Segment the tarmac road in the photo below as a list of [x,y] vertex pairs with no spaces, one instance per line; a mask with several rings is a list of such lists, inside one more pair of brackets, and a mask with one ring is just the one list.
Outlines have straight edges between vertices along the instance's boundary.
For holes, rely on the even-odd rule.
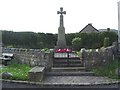
[[[118,85],[118,84],[111,84],[111,85],[78,86],[77,87],[76,86],[74,87],[74,86],[68,86],[68,87],[66,86],[64,87],[64,86],[57,86],[57,87],[54,87],[53,86],[51,87],[51,86],[43,86],[43,87],[40,86],[38,85],[33,85],[33,84],[11,83],[11,82],[2,82],[2,87],[4,90],[5,88],[21,88],[22,89],[22,88],[73,88],[74,89],[74,88],[79,88],[79,90],[80,90],[80,88],[89,88],[90,89],[90,88],[102,88],[101,90],[103,90],[109,88],[108,90],[110,89],[110,90],[120,90],[119,86],[120,87],[120,84]],[[103,89],[103,88],[105,88]],[[70,89],[71,90],[71,89]],[[86,89],[85,90],[86,90]]]

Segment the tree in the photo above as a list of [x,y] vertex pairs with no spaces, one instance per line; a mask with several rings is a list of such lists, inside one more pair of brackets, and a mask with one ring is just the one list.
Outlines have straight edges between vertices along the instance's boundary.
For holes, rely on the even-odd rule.
[[80,49],[82,45],[82,44],[81,40],[82,42],[81,38],[77,37],[72,39],[72,43],[74,50],[80,50]]
[[[2,38],[3,46],[5,47],[22,48],[38,48],[36,49],[41,48],[39,49],[46,48],[54,48],[55,44],[56,46],[57,38],[58,35],[57,34],[47,33],[42,33],[26,32],[20,32],[6,31],[2,31]],[[110,31],[104,31],[106,32],[92,33],[72,33],[66,34],[66,40],[67,46],[72,46],[77,50],[78,50],[82,47],[83,48],[89,49],[90,48],[99,48],[103,46],[104,46],[104,39],[105,37],[109,37],[109,45],[112,45],[112,41],[113,42],[117,41],[118,35],[117,37],[117,33]],[[75,42],[73,39],[76,37],[77,39],[78,37],[82,39],[81,40],[78,44],[78,46],[74,45],[76,40],[75,38]],[[79,39],[78,40],[79,42]]]
[[109,37],[105,37],[104,40],[104,47],[108,47],[110,44],[110,42]]

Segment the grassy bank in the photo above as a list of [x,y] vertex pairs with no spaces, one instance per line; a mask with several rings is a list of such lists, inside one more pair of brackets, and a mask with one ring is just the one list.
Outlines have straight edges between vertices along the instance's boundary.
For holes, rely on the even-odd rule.
[[10,78],[8,79],[21,80],[27,80],[28,78],[28,71],[32,68],[30,66],[23,64],[12,63],[10,64],[9,65],[2,68],[1,73],[3,72],[7,72],[12,74],[13,76]]
[[101,76],[106,76],[110,78],[116,79],[120,79],[120,77],[117,76],[116,73],[115,73],[117,68],[120,68],[120,59],[114,59],[116,60],[112,60],[109,64],[99,67],[95,67],[91,70],[96,74],[94,75]]

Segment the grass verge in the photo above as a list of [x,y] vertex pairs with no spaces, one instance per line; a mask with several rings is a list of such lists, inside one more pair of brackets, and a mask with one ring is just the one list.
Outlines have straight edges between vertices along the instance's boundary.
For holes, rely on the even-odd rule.
[[2,70],[0,70],[0,73],[5,72],[11,73],[13,76],[10,78],[8,79],[17,80],[24,80],[22,81],[27,80],[28,80],[28,71],[32,68],[30,66],[23,64],[12,63],[7,66],[3,67],[2,66]]
[[112,60],[110,63],[100,67],[96,67],[92,68],[92,71],[96,74],[94,75],[101,76],[106,76],[113,79],[119,79],[120,81],[120,75],[119,77],[116,73],[116,69],[119,68],[120,68],[120,60],[118,59],[114,59],[116,60]]

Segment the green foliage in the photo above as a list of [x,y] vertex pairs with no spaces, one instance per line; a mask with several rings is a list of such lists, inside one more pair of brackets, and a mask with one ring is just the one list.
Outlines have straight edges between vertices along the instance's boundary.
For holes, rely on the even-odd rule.
[[72,39],[75,38],[75,33],[69,33],[71,34],[66,34],[66,39],[67,45],[72,46]]
[[16,80],[28,80],[28,71],[32,68],[27,65],[23,64],[12,63],[10,64],[9,65],[2,68],[2,72],[8,72],[14,75],[12,76],[14,77],[9,78],[11,79]]
[[45,52],[49,52],[50,50],[47,48],[42,49],[41,51]]
[[[42,33],[26,32],[18,32],[6,31],[2,31],[3,46],[7,47],[8,46],[15,48],[31,48],[36,49],[34,48],[41,49],[46,48],[46,47],[50,49],[50,48],[54,48],[55,44],[56,46],[57,38],[57,34],[47,33]],[[102,43],[104,42],[104,38],[107,37],[109,38],[109,42],[111,46],[112,42],[117,41],[117,34],[113,32],[109,31],[105,31],[107,32],[91,33],[72,33],[66,34],[66,38],[67,46],[72,46],[72,40],[75,38],[79,38],[77,37],[81,38],[81,41],[82,45],[77,49],[82,48],[87,48],[87,49],[91,48],[95,49],[93,48],[99,48],[105,45]]]
[[13,48],[13,45],[8,45],[7,48]]
[[95,67],[91,70],[96,73],[95,74],[95,75],[100,76],[108,76],[110,78],[116,79],[120,79],[120,77],[117,76],[115,72],[117,68],[120,68],[120,60],[116,59],[114,60],[113,60],[108,64],[104,66],[99,67]]
[[105,37],[104,40],[104,47],[108,47],[110,44],[109,45],[110,42],[109,37]]
[[3,44],[5,47],[13,45],[12,46],[15,48],[34,48],[32,49],[36,48],[40,48],[41,49],[46,47],[48,48],[52,48],[54,47],[56,42],[56,38],[57,36],[53,34],[49,33],[44,34],[46,33],[41,33],[27,32],[18,32],[6,31],[2,31],[3,43]]
[[104,38],[107,37],[109,38],[109,45],[112,45],[113,42],[117,41],[117,37],[118,37],[116,33],[114,32],[106,31],[106,32],[92,33],[75,33],[75,37],[78,37],[82,39],[82,46],[80,47],[88,49],[93,48],[91,49],[99,48],[105,45],[104,44],[103,41],[104,43]]
[[82,46],[82,42],[81,38],[77,37],[78,38],[73,38],[72,41],[73,48],[76,50],[79,50],[81,47]]

